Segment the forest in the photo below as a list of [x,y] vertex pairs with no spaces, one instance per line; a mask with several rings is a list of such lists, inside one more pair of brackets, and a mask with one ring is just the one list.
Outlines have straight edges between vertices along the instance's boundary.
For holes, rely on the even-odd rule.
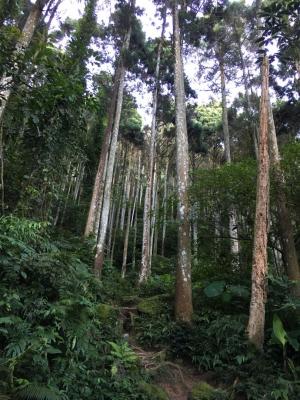
[[300,0],[0,0],[0,400],[300,400]]

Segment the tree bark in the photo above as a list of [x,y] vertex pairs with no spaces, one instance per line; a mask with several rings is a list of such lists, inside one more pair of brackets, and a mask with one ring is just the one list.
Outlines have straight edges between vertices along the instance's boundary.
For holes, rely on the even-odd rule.
[[[103,194],[103,201],[98,241],[97,246],[94,269],[97,277],[101,276],[104,260],[105,248],[105,244],[107,231],[109,211],[110,209],[111,194],[113,174],[118,137],[121,113],[122,109],[124,89],[126,68],[122,59],[121,68],[116,107],[116,111],[114,121],[114,127],[112,133],[109,156],[108,156],[106,176]],[[125,49],[128,50],[132,31],[132,27],[130,24],[125,40]],[[135,6],[135,0],[132,0],[132,10]]]
[[268,221],[269,207],[269,156],[268,145],[269,141],[268,126],[269,102],[268,88],[269,84],[269,69],[267,56],[264,56],[262,68],[262,89],[260,105],[259,153],[258,166],[256,205],[255,223],[254,230],[254,240],[252,270],[252,283],[250,309],[247,331],[249,340],[257,348],[262,350],[264,341],[265,311],[265,305],[267,297],[267,274],[268,270],[267,257]]
[[252,110],[251,100],[249,90],[249,82],[246,70],[246,67],[244,58],[242,48],[241,38],[236,28],[236,26],[234,23],[234,29],[236,34],[238,47],[238,51],[241,63],[242,69],[243,81],[245,90],[246,104],[246,111],[251,124],[252,125],[251,136],[253,143],[254,148],[255,158],[258,159],[258,150],[257,135],[258,131],[256,122],[253,115]]
[[274,180],[276,188],[276,195],[279,226],[280,234],[282,241],[282,247],[288,276],[289,280],[293,282],[293,286],[291,288],[292,293],[295,297],[300,298],[300,273],[298,260],[293,233],[293,226],[291,220],[291,216],[288,208],[286,195],[285,192],[285,179],[283,171],[280,164],[280,156],[277,141],[276,131],[271,104],[269,100],[269,117],[270,147],[271,163],[274,173]]
[[129,202],[130,200],[130,206],[129,204],[127,215],[127,219],[125,233],[124,242],[123,253],[122,270],[121,274],[122,278],[125,278],[127,267],[127,263],[128,247],[130,228],[130,221],[131,217],[132,207],[130,199],[130,191],[129,194],[127,201]]
[[178,221],[179,225],[178,234],[178,257],[176,275],[175,312],[175,316],[177,320],[185,322],[190,322],[192,317],[193,308],[192,303],[191,276],[191,253],[190,234],[189,211],[188,186],[189,178],[189,162],[185,99],[184,78],[181,49],[181,42],[178,9],[178,1],[174,0],[173,20],[175,63],[175,91],[176,113],[176,159],[177,181],[178,207]]
[[151,272],[151,256],[150,252],[151,242],[150,232],[151,230],[151,216],[153,184],[154,168],[155,151],[157,130],[156,123],[157,101],[158,97],[159,77],[160,65],[163,42],[166,23],[166,8],[165,6],[163,15],[162,28],[160,42],[158,47],[155,74],[155,87],[153,93],[152,119],[149,151],[147,183],[144,201],[143,231],[142,248],[142,256],[139,277],[138,281],[139,285],[147,281]]
[[[228,118],[226,87],[225,74],[224,67],[223,56],[224,55],[220,54],[220,60],[219,62],[221,78],[222,105],[222,122],[224,138],[225,156],[227,164],[231,164],[232,158],[231,159],[230,140]],[[230,207],[229,214],[229,233],[231,245],[231,255],[237,256],[239,252],[238,232],[237,227],[237,215],[236,210],[232,207]]]
[[166,235],[167,219],[167,205],[168,185],[168,161],[167,159],[166,163],[164,180],[164,184],[163,203],[163,219],[162,234],[161,251],[161,255],[164,256],[165,240]]
[[[224,145],[226,162],[230,164],[231,162],[230,138],[229,133],[228,116],[227,105],[226,86],[225,77],[224,64],[222,58],[219,62],[220,71],[221,77],[221,83],[222,105],[222,121],[224,140]],[[223,58],[222,56],[219,57]]]
[[84,235],[86,237],[92,234],[97,231],[98,227],[96,227],[97,212],[101,213],[103,191],[105,180],[105,170],[111,137],[116,106],[119,86],[121,75],[121,67],[119,66],[116,70],[112,96],[108,116],[108,123],[104,133],[103,141],[102,142],[100,155],[98,167],[93,188],[92,198],[91,201],[87,220]]

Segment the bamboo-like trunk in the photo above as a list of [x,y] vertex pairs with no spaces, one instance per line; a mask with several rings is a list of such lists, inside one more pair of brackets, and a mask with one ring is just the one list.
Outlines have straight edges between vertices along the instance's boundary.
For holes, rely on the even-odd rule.
[[254,151],[256,159],[258,159],[258,142],[257,137],[258,131],[256,122],[253,117],[251,100],[249,90],[249,81],[245,62],[242,49],[242,45],[240,36],[234,23],[234,27],[237,39],[239,57],[241,62],[243,79],[244,89],[245,87],[246,106],[246,110],[248,117],[251,122],[252,129],[251,130],[251,136],[254,148]]
[[190,235],[189,210],[188,188],[189,176],[189,162],[185,99],[184,78],[181,49],[181,42],[179,22],[178,1],[174,0],[173,17],[174,42],[175,62],[175,91],[176,113],[176,156],[177,182],[178,204],[178,220],[179,224],[178,235],[178,259],[176,275],[175,312],[176,319],[182,321],[187,322],[191,321],[193,309],[192,302],[191,279],[191,258]]
[[[124,89],[126,68],[122,62],[122,64],[119,83],[115,117],[114,122],[114,126],[111,139],[110,150],[107,165],[106,177],[103,194],[103,201],[99,234],[95,259],[95,263],[94,267],[96,276],[100,278],[104,262],[105,244],[107,231],[109,211],[110,209],[111,194],[113,174],[118,137],[121,113],[122,109]],[[125,49],[129,48],[132,29],[130,24],[125,40]],[[135,6],[135,1],[131,2],[133,10]]]
[[120,226],[120,230],[122,231],[124,230],[125,222],[126,210],[128,206],[128,201],[130,193],[131,188],[130,169],[130,157],[129,155],[129,160],[128,171],[126,174],[124,188],[123,192],[122,205],[121,213]]
[[[100,216],[97,222],[97,211],[99,215],[100,215],[102,206],[103,191],[105,182],[105,172],[106,166],[113,126],[115,112],[119,87],[119,85],[121,78],[121,66],[119,66],[116,71],[115,76],[112,97],[108,114],[108,123],[104,133],[101,149],[98,167],[93,188],[92,198],[90,204],[88,216],[85,229],[84,236],[86,237],[98,231],[99,222]],[[126,40],[124,44],[125,47]]]
[[117,233],[119,228],[118,223],[120,215],[121,210],[121,206],[120,201],[118,203],[116,215],[115,221],[115,225],[113,233],[112,243],[110,251],[110,256],[111,262],[113,262],[114,256],[114,252],[116,240]]
[[149,148],[148,171],[147,182],[144,203],[143,232],[141,266],[138,280],[139,284],[146,282],[150,275],[151,271],[151,233],[151,216],[153,185],[154,164],[156,140],[157,131],[156,122],[157,103],[158,97],[159,75],[162,49],[165,29],[166,21],[166,9],[165,7],[163,17],[161,37],[157,53],[155,76],[155,88],[153,92],[152,120],[151,129],[150,144]]
[[[123,254],[122,269],[121,274],[122,278],[125,278],[127,267],[127,262],[128,248],[129,238],[130,228],[130,224],[132,208],[131,201],[130,204],[128,208],[127,218],[125,234],[124,241]],[[127,200],[130,201],[130,192]]]
[[267,56],[264,56],[262,68],[262,91],[260,105],[260,123],[258,171],[257,184],[256,207],[254,233],[253,259],[252,266],[252,282],[249,318],[247,330],[249,341],[254,344],[256,348],[262,350],[264,341],[265,311],[265,305],[267,297],[267,274],[268,270],[267,257],[268,224],[269,214],[269,152],[268,148],[269,144],[268,124],[269,104],[269,97],[268,93],[269,81],[269,68]]
[[[231,156],[230,141],[229,129],[228,118],[227,101],[226,88],[226,84],[224,67],[223,58],[223,54],[220,54],[220,62],[219,62],[221,77],[222,106],[222,120],[224,139],[225,155],[226,161],[229,165],[232,160]],[[232,207],[230,207],[229,212],[229,232],[231,247],[231,255],[237,256],[239,252],[238,232],[237,227],[237,215],[236,210]]]
[[164,184],[163,203],[163,217],[162,234],[161,251],[161,255],[164,256],[165,244],[166,231],[167,223],[167,206],[168,186],[168,160],[167,160],[165,169]]
[[223,57],[222,55],[220,60],[219,63],[221,78],[221,83],[222,105],[222,125],[223,127],[224,145],[226,162],[230,164],[231,162],[230,138],[229,133],[228,117],[227,104],[226,88],[225,75]]
[[157,207],[156,209],[157,189],[157,169],[156,162],[154,166],[153,183],[152,191],[151,210],[151,217],[150,221],[151,225],[150,226],[150,242],[149,257],[150,273],[151,271],[152,259],[154,247],[154,239],[156,220],[156,213]]
[[289,280],[293,282],[292,293],[295,297],[300,298],[300,274],[299,265],[293,232],[293,227],[290,213],[288,208],[286,195],[285,192],[285,180],[284,173],[281,167],[279,150],[278,148],[276,131],[271,104],[269,100],[269,117],[270,147],[271,163],[274,173],[274,180],[276,187],[276,199],[280,234],[282,241],[282,247],[288,276]]
[[137,235],[137,231],[138,213],[138,209],[137,204],[139,196],[139,193],[141,185],[141,178],[140,180],[141,172],[141,152],[139,152],[138,161],[138,162],[137,185],[135,203],[135,205],[132,217],[134,218],[133,226],[134,232],[133,244],[132,261],[132,269],[135,270],[136,262],[136,253]]

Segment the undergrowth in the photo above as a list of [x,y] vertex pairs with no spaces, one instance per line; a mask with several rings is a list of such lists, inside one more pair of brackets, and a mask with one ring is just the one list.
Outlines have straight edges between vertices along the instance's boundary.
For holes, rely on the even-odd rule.
[[[173,318],[174,276],[173,260],[157,260],[165,266],[160,274],[158,265],[148,283],[138,289],[136,285],[136,271],[129,271],[127,279],[121,279],[119,269],[107,263],[104,268],[102,281],[95,279],[92,270],[93,243],[52,231],[46,223],[12,217],[1,218],[0,231],[1,268],[0,276],[0,398],[6,399],[117,400],[150,400],[141,383],[150,379],[140,365],[136,356],[124,339],[119,309],[120,304],[138,304],[144,302],[138,313],[132,320],[131,333],[142,347],[152,349],[165,349],[168,357],[180,363],[192,364],[199,372],[213,371],[216,379],[227,391],[229,399],[242,398],[250,400],[268,399],[283,400],[298,400],[300,391],[300,337],[298,316],[299,304],[288,296],[288,283],[283,280],[269,276],[269,300],[267,305],[265,350],[263,354],[257,353],[247,345],[245,331],[248,317],[249,297],[249,286],[244,278],[235,276],[234,281],[223,273],[218,279],[210,280],[206,272],[204,279],[199,271],[193,287],[194,307],[194,319],[191,325],[177,324]],[[147,311],[145,300],[150,299],[151,308]]]
[[144,377],[135,357],[128,362],[128,352],[119,354],[115,349],[122,348],[121,328],[117,312],[111,314],[104,321],[99,312],[99,304],[108,301],[109,294],[100,281],[95,279],[92,274],[92,244],[73,237],[68,237],[52,233],[47,224],[13,217],[1,218],[0,231],[1,266],[0,276],[0,397],[8,399],[42,399],[46,400],[61,399],[79,400],[144,399],[149,398],[138,388]]

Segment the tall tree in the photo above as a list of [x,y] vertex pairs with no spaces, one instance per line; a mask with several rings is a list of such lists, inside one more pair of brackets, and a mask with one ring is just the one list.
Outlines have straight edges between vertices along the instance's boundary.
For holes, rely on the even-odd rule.
[[268,224],[269,216],[269,138],[268,125],[269,103],[269,66],[267,56],[264,56],[262,67],[262,88],[260,106],[259,150],[256,203],[253,252],[252,271],[252,280],[250,310],[247,330],[249,341],[255,345],[259,349],[263,349],[264,338],[265,316],[265,305],[267,297],[267,274],[268,270],[267,255]]
[[154,80],[155,79],[152,101],[152,118],[149,151],[148,163],[147,167],[148,169],[147,182],[144,203],[143,232],[141,267],[139,277],[139,284],[144,283],[148,278],[151,272],[150,251],[150,239],[151,215],[153,192],[153,179],[154,173],[155,151],[157,131],[157,119],[156,119],[159,83],[160,64],[166,23],[166,5],[162,12],[162,28],[160,40],[158,46],[156,64]]
[[124,40],[124,51],[121,55],[121,61],[120,74],[118,86],[115,115],[113,123],[113,129],[111,135],[109,154],[107,156],[107,161],[105,181],[103,193],[103,198],[99,230],[99,234],[95,259],[95,274],[100,278],[103,266],[105,250],[105,245],[107,230],[111,198],[111,193],[115,158],[117,147],[118,138],[124,91],[126,68],[125,57],[125,53],[129,48],[132,31],[132,17],[135,11],[135,0],[131,0],[129,10],[129,25]]
[[291,290],[293,295],[300,298],[300,272],[296,248],[293,231],[293,227],[290,212],[287,204],[287,200],[285,192],[285,177],[281,165],[281,160],[277,142],[276,130],[273,115],[271,103],[269,101],[269,123],[271,159],[271,165],[273,166],[274,174],[274,179],[276,186],[276,198],[279,227],[280,234],[282,241],[283,252],[287,269],[287,274],[292,284]]
[[192,302],[191,277],[191,253],[188,192],[189,174],[189,161],[185,98],[184,77],[181,43],[181,35],[179,23],[179,12],[178,1],[175,0],[173,7],[173,30],[174,42],[175,64],[175,91],[176,113],[176,158],[177,180],[178,208],[178,255],[176,276],[175,314],[177,320],[187,322],[191,321],[193,309]]

